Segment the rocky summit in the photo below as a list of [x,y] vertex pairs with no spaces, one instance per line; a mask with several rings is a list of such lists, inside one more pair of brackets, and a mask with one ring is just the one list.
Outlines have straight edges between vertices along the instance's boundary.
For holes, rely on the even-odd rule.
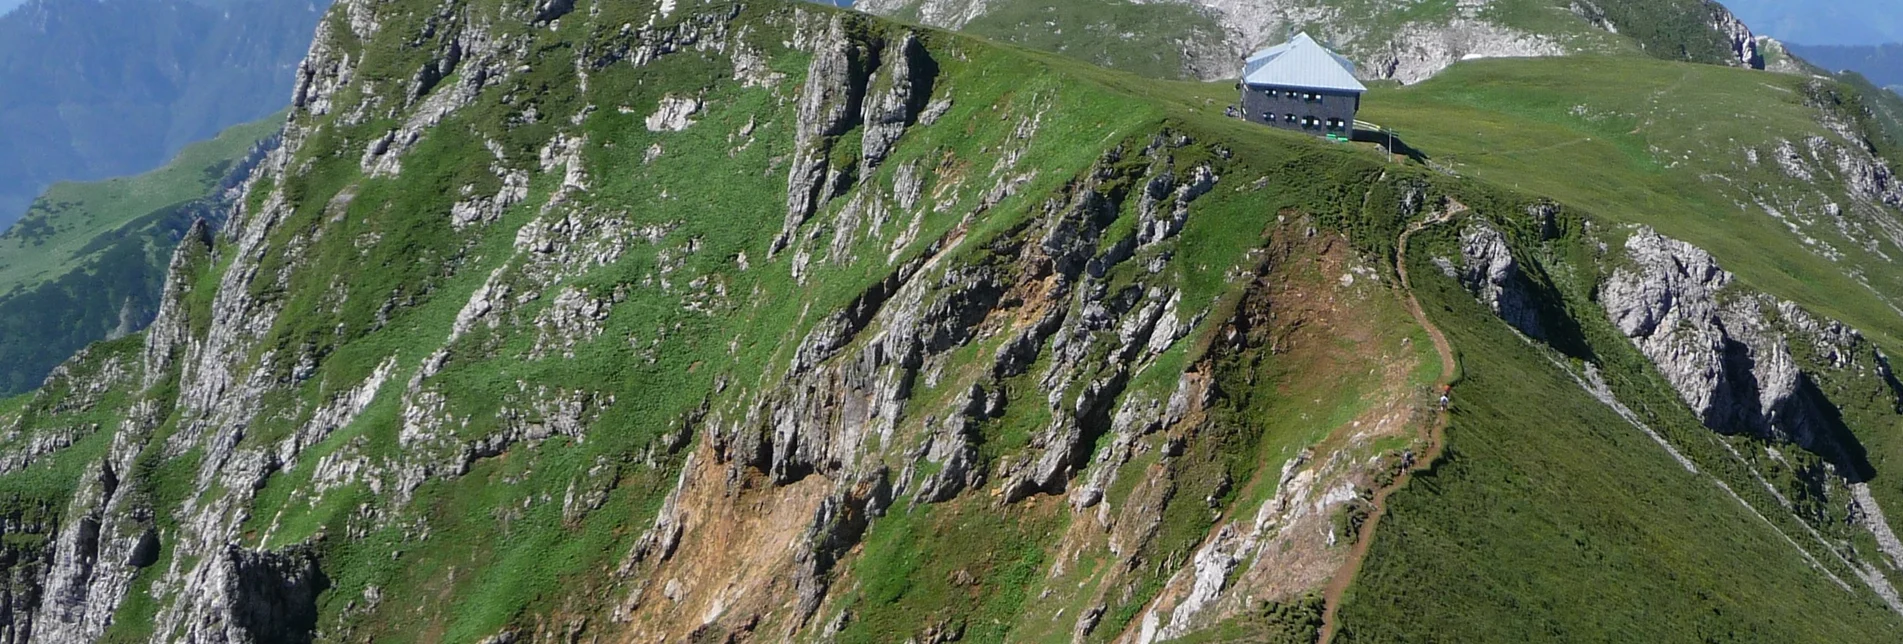
[[[799,1],[341,0],[318,26],[281,134],[171,253],[150,327],[80,350],[29,393],[0,401],[0,642],[907,642],[1884,641],[1903,628],[1903,545],[1887,517],[1903,508],[1903,390],[1886,357],[1903,346],[1903,191],[1896,178],[1895,98],[1829,77],[1767,71],[1744,27],[1707,3],[1449,3],[1443,16],[1370,3],[1215,3],[1190,7],[1224,35],[1206,51],[1235,53],[1262,43],[1283,24],[1319,22],[1377,78],[1361,112],[1396,138],[1341,143],[1233,119],[1234,83],[1156,80],[964,34]],[[980,23],[991,3],[863,6],[946,28]],[[1213,65],[1157,75],[1220,77]]]

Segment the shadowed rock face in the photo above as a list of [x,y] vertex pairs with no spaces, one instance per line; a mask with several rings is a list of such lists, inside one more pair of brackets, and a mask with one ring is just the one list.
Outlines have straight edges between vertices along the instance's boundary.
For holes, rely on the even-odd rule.
[[317,597],[328,584],[313,555],[300,549],[282,552],[256,552],[233,548],[228,551],[229,580],[226,586],[231,618],[230,627],[242,633],[229,641],[281,642],[293,644],[312,641],[317,621]]
[[1537,339],[1546,337],[1538,313],[1538,307],[1503,235],[1491,227],[1475,225],[1465,229],[1460,238],[1462,265],[1457,271],[1451,263],[1442,263],[1443,270],[1460,281],[1466,288],[1504,320],[1528,336]]
[[1625,251],[1633,264],[1616,269],[1601,287],[1600,298],[1610,320],[1648,357],[1706,426],[1724,433],[1743,433],[1795,443],[1829,458],[1844,476],[1854,482],[1869,476],[1870,467],[1857,443],[1792,352],[1793,343],[1814,344],[1843,367],[1854,359],[1881,360],[1856,332],[1834,322],[1820,321],[1791,303],[1733,286],[1734,278],[1701,249],[1642,228],[1626,239]]

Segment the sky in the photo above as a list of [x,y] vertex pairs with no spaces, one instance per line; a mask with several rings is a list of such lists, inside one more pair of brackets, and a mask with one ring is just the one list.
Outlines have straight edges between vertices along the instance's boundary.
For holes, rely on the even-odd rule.
[[1872,45],[1903,42],[1903,11],[1899,10],[1897,0],[1721,0],[1758,35],[1768,35],[1784,41],[1812,45]]
[[19,5],[24,3],[25,0],[0,0],[0,14],[8,13]]

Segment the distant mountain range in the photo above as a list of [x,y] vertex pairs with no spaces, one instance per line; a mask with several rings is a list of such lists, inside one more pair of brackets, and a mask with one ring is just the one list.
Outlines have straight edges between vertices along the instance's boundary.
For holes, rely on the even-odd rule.
[[1787,43],[1787,47],[1794,53],[1812,63],[1831,71],[1856,71],[1875,84],[1897,90],[1903,90],[1903,44],[1893,44],[1878,46],[1818,46]]
[[285,107],[296,66],[306,52],[316,24],[328,4],[328,0],[230,0],[199,2],[175,0],[32,0],[0,17],[0,230],[14,223],[42,191],[57,181],[90,180],[135,174],[155,168],[190,143],[203,140],[232,125],[256,120]]

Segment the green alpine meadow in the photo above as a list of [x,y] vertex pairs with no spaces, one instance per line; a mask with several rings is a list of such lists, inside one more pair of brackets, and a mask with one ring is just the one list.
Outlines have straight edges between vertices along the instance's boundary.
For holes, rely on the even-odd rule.
[[[233,129],[149,176],[55,187],[0,244],[0,386],[0,403],[0,642],[380,643],[839,642],[1884,642],[1903,634],[1903,388],[1887,357],[1903,349],[1903,99],[1853,74],[1823,74],[1710,2],[1283,0],[1181,3],[867,0],[854,10],[786,0],[338,0],[318,26],[284,116]],[[1250,91],[1291,92],[1318,65],[1356,79],[1353,125],[1243,112]],[[1321,106],[1321,87],[1276,99]],[[54,336],[59,315],[91,326]]]

